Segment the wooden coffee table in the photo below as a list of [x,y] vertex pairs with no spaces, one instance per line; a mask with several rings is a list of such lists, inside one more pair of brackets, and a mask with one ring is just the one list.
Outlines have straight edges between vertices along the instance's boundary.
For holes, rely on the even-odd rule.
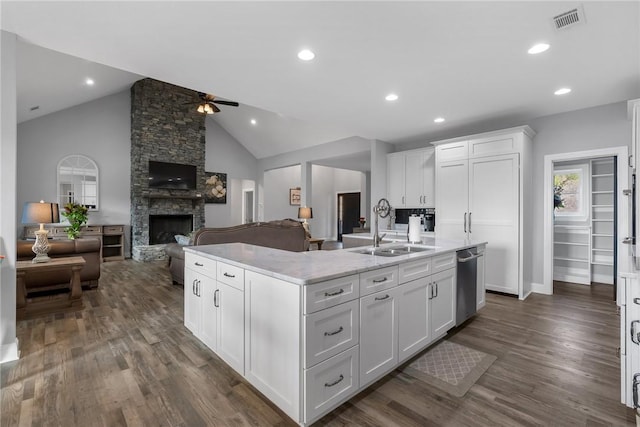
[[[43,314],[62,311],[71,308],[82,308],[82,291],[80,279],[80,271],[86,262],[82,256],[76,257],[54,258],[50,261],[45,263],[33,263],[30,261],[20,261],[16,262],[16,316],[18,320],[24,319],[33,314]],[[37,272],[52,272],[57,270],[69,270],[71,274],[68,293],[39,297],[27,298],[27,285],[30,273]],[[31,288],[30,291],[45,291],[51,288]]]

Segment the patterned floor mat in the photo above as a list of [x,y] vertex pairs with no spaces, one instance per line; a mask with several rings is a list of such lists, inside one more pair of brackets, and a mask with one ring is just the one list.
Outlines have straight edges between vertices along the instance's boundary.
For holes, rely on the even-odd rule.
[[490,366],[497,358],[492,355],[449,341],[443,340],[400,371],[405,374],[437,387],[457,397],[462,397]]

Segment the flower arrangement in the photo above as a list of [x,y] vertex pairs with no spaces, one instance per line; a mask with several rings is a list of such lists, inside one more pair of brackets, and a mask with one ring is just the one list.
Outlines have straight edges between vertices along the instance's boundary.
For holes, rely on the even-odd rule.
[[87,223],[88,219],[88,209],[86,206],[75,203],[68,203],[64,205],[64,212],[61,214],[70,222],[70,226],[64,229],[67,233],[69,239],[74,239],[78,237],[82,226]]

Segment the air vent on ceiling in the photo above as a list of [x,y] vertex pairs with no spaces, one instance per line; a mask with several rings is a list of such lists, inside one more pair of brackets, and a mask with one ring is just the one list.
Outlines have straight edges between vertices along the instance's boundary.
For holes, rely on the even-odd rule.
[[556,30],[560,30],[569,28],[582,23],[585,21],[584,14],[582,7],[578,7],[571,10],[558,15],[553,17],[554,26]]
[[41,107],[39,106],[33,106],[35,107],[31,107],[30,110],[30,111],[34,111],[39,109]]

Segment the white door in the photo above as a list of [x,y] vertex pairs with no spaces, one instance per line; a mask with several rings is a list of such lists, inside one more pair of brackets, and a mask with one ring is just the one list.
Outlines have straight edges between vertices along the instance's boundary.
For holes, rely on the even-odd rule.
[[431,338],[430,331],[429,294],[431,276],[427,276],[404,284],[399,287],[398,304],[399,317],[398,324],[399,329],[398,336],[399,349],[398,354],[400,363],[407,359],[429,343]]
[[430,305],[432,330],[432,339],[436,339],[445,335],[447,331],[455,326],[456,308],[456,269],[452,268],[435,274],[431,276],[431,287],[432,285]]
[[199,339],[215,352],[217,352],[217,328],[218,324],[217,317],[217,308],[215,307],[216,289],[216,283],[214,279],[206,276],[201,276],[200,283],[201,315],[201,330]]
[[189,268],[185,269],[184,286],[184,326],[191,331],[194,335],[198,336],[200,332],[201,301],[197,294],[197,282],[200,276],[194,271]]
[[423,176],[424,158],[422,153],[417,153],[407,154],[405,157],[405,205],[408,207],[418,207],[422,206],[423,192]]
[[454,239],[467,239],[466,225],[468,208],[468,187],[469,183],[468,160],[460,160],[438,164],[436,172],[436,204],[437,210],[435,231],[438,237]]
[[491,157],[471,159],[469,165],[469,237],[476,241],[489,241],[485,253],[485,285],[488,290],[517,294],[519,290],[519,261],[519,154],[512,154]]
[[397,364],[398,358],[398,312],[397,287],[385,290],[361,298],[360,303],[361,326],[360,331],[360,386],[371,383],[385,374]]
[[405,156],[402,152],[395,154],[387,155],[387,175],[388,179],[387,198],[391,206],[395,208],[405,206]]
[[218,315],[218,328],[217,353],[223,359],[233,368],[239,373],[244,374],[244,292],[221,282],[217,282],[218,286],[218,294],[216,300]]

